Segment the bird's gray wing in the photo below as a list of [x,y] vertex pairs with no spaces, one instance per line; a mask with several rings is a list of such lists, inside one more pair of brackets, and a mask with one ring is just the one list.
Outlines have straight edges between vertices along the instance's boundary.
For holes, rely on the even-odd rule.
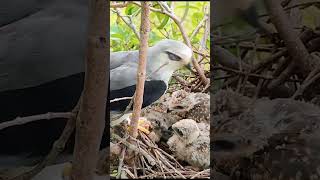
[[134,62],[134,63],[138,63],[139,57],[138,58],[139,54],[138,51],[122,51],[120,52],[112,52],[110,55],[110,70],[117,68],[127,63]]
[[120,89],[128,87],[136,84],[136,80],[138,64],[134,62],[129,62],[127,63],[122,65],[116,68],[110,70],[110,89],[111,91]]
[[61,3],[39,12],[29,17],[6,26],[0,27],[0,91],[25,88],[34,86],[84,71],[84,64],[86,41],[87,21],[88,15],[87,6],[68,3]]
[[43,8],[44,4],[48,3],[55,0],[4,0],[0,1],[0,27],[14,22],[20,20],[37,12]]

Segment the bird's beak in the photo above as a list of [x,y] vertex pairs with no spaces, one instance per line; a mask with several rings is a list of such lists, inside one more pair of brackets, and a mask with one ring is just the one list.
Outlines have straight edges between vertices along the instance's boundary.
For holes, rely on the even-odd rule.
[[192,72],[193,72],[192,67],[192,63],[189,63],[185,65],[186,68]]

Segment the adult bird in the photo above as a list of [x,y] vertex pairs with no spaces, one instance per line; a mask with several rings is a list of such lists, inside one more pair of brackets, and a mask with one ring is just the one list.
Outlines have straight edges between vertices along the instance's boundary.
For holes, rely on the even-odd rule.
[[[189,67],[192,57],[192,51],[188,46],[181,42],[167,39],[159,42],[152,47],[148,48],[146,74],[147,78],[145,84],[143,102],[143,108],[151,104],[157,100],[165,93],[168,88],[169,81],[174,71],[183,67],[184,66]],[[139,58],[139,51],[126,51],[124,52],[119,52],[111,53],[110,60],[110,100],[125,97],[132,97],[134,94],[136,86],[136,80]],[[130,102],[130,98],[129,99],[111,102],[110,107],[112,117],[116,116],[124,111]],[[120,121],[113,121],[112,125],[123,120],[121,118]]]
[[[0,123],[12,120],[18,116],[22,117],[52,112],[62,112],[71,111],[76,104],[82,92],[84,79],[84,65],[87,31],[88,9],[87,0],[48,0],[45,6],[34,4],[35,11],[25,11],[17,19],[13,17],[5,19],[5,25],[0,27]],[[60,135],[66,123],[66,119],[56,119],[52,120],[41,120],[25,124],[10,127],[0,130],[0,169],[21,166],[33,165],[41,160],[50,150],[54,142]],[[178,50],[182,43],[175,43],[163,43],[155,48],[150,48],[149,52],[155,53],[149,62],[150,66],[156,67],[157,61],[166,62],[170,60],[163,70],[158,71],[162,73],[158,80],[154,74],[150,78],[164,82],[166,86],[173,71],[192,58],[188,57],[182,53],[186,51],[191,53],[191,49]],[[119,92],[129,86],[115,86],[114,75],[112,75],[110,85],[111,99],[118,94],[125,95]],[[125,69],[121,71],[118,70],[129,64],[124,62],[117,68],[112,59],[111,66],[115,65],[111,71],[118,69],[117,73],[125,75],[134,70]],[[64,152],[65,155],[71,155],[73,148],[73,139],[72,137]],[[100,147],[106,147],[109,143],[106,137],[108,129],[106,130]],[[20,2],[14,6],[19,6],[22,1],[15,0],[11,3]],[[132,82],[131,87],[135,82],[135,78],[131,78]],[[4,13],[1,5],[0,14]],[[159,81],[151,81],[152,85]],[[137,76],[130,73],[131,77]],[[1,0],[0,5],[4,4]],[[113,59],[113,53],[110,58]]]

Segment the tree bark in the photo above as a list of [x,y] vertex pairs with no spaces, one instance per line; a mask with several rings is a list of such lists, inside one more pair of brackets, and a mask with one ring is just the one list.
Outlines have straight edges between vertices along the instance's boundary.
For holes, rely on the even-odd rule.
[[108,86],[107,82],[109,78],[108,71],[108,64],[107,59],[108,55],[107,42],[108,42],[107,33],[108,24],[107,23],[109,15],[108,12],[108,6],[109,2],[104,0],[89,0],[89,21],[86,60],[86,71],[82,101],[76,125],[74,157],[71,179],[76,180],[92,180],[96,166],[98,155],[100,145],[105,125],[106,102],[107,100]]
[[150,29],[150,23],[149,18],[150,10],[149,3],[146,1],[142,3],[141,23],[140,30],[140,41],[139,58],[139,62],[137,76],[137,82],[136,91],[134,99],[133,113],[132,118],[130,125],[131,127],[130,131],[130,135],[135,138],[137,137],[138,133],[138,120],[140,116],[143,101],[144,87],[146,75],[147,52],[148,46],[148,36]]

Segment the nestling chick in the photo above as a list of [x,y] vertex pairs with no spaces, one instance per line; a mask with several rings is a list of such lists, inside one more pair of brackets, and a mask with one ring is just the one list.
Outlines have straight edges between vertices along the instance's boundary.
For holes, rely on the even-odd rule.
[[169,147],[173,152],[178,159],[188,162],[192,166],[204,169],[209,167],[210,163],[210,141],[208,128],[202,128],[205,126],[201,125],[201,129],[199,128],[198,123],[191,119],[183,119],[172,125],[172,127],[174,134],[168,141],[167,143]]
[[[230,175],[231,179],[259,180],[282,179],[298,180],[305,179],[319,179],[320,175],[319,169],[320,155],[320,132],[320,109],[315,105],[290,99],[276,99],[272,100],[266,99],[259,99],[252,104],[248,104],[247,110],[244,110],[245,104],[235,107],[243,107],[237,109],[242,111],[233,111],[238,113],[228,113],[233,115],[226,118],[216,118],[212,125],[214,134],[212,138],[212,152],[215,165],[220,172]],[[236,99],[244,99],[241,95]],[[221,110],[227,109],[217,108]]]
[[210,98],[208,94],[202,93],[189,93],[183,90],[178,90],[180,91],[175,91],[172,95],[171,99],[168,101],[168,105],[169,109],[172,113],[176,113],[184,119],[192,119],[199,123],[200,122],[202,122],[209,123],[210,119]]

